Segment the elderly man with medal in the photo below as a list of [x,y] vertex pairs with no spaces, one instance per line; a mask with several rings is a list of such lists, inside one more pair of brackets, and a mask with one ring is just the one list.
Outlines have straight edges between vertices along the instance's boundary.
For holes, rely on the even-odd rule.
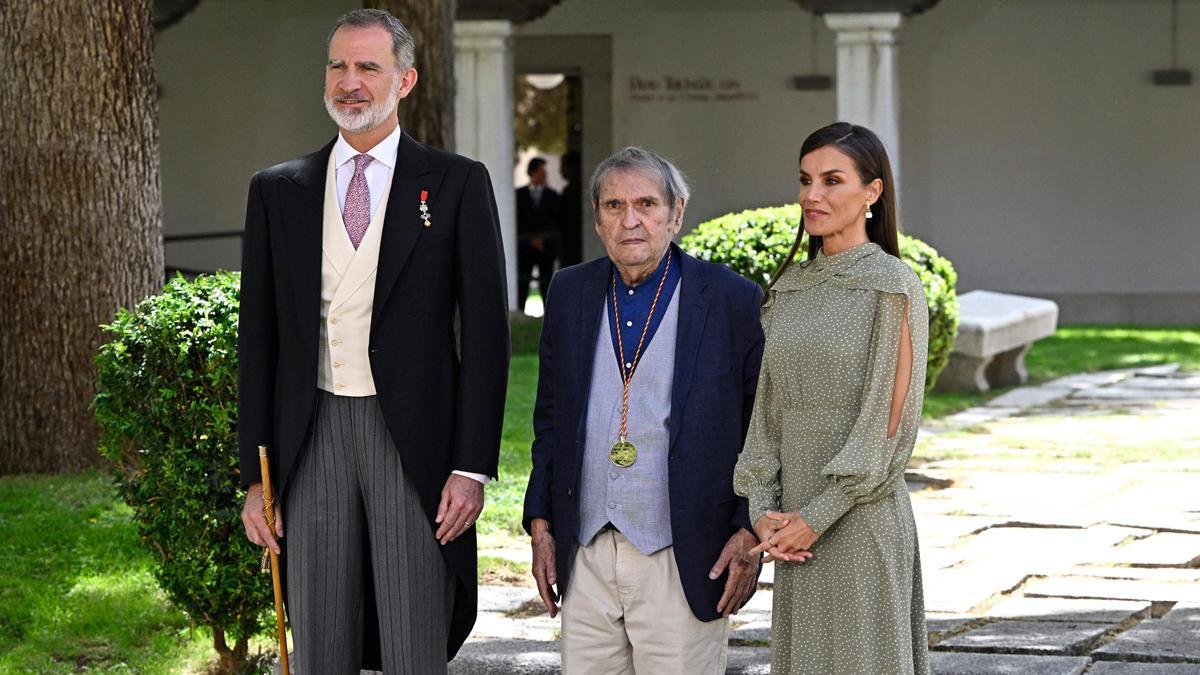
[[671,243],[680,228],[690,192],[680,171],[666,159],[640,148],[625,148],[599,164],[592,178],[591,199],[606,257],[559,271],[549,289],[541,338],[538,394],[534,412],[533,466],[525,499],[524,526],[532,538],[533,571],[543,602],[553,617],[562,601],[562,652],[564,673],[725,673],[730,616],[745,604],[755,588],[760,567],[746,501],[732,492],[732,476],[753,406],[764,339],[759,320],[760,288],[723,267],[695,259]]

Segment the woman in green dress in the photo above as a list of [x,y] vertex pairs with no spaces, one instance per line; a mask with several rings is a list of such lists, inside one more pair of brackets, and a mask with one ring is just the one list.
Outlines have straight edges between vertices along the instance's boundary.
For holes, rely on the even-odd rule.
[[[735,491],[748,499],[760,547],[776,563],[772,633],[772,673],[928,673],[928,655],[916,527],[903,475],[921,420],[928,336],[927,306],[921,282],[899,257],[893,178],[886,152],[877,136],[863,127],[840,123],[820,129],[808,137],[801,148],[799,201],[803,209],[803,230],[769,288],[762,319],[767,338],[751,426],[735,474]],[[804,232],[808,234],[807,260],[792,265]]]

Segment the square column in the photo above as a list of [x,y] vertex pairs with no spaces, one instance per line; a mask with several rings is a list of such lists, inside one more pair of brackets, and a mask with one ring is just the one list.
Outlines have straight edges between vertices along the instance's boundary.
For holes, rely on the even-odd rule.
[[490,173],[499,214],[507,270],[510,311],[515,309],[517,263],[516,256],[515,197],[512,168],[515,162],[513,121],[514,109],[514,78],[510,45],[512,22],[503,20],[456,21],[454,25],[455,71],[455,118],[456,152],[484,163]]
[[900,12],[878,13],[831,13],[824,16],[827,26],[836,33],[837,59],[837,112],[839,120],[868,127],[880,137],[888,151],[897,187],[900,183],[899,102],[899,85],[897,63],[896,31],[902,26],[903,18]]

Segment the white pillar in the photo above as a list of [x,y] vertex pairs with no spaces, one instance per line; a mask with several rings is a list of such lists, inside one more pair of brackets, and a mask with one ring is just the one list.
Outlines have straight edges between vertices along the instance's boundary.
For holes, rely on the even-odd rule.
[[516,277],[517,273],[515,199],[513,178],[514,154],[513,116],[514,112],[514,79],[509,39],[512,33],[511,21],[491,21],[456,21],[454,27],[456,92],[455,97],[455,122],[456,152],[483,162],[490,173],[499,213],[507,269],[510,310],[515,308]]
[[837,112],[839,120],[866,126],[874,131],[882,140],[888,152],[897,186],[900,182],[899,103],[899,85],[896,54],[896,31],[902,26],[903,18],[899,12],[884,13],[833,13],[824,15],[826,23],[836,34],[837,56]]

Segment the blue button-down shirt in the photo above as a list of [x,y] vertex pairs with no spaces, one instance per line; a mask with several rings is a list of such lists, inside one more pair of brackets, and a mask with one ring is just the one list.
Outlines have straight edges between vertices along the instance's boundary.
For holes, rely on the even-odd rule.
[[[621,324],[619,328],[624,348],[624,358],[627,370],[632,365],[642,331],[656,294],[669,254],[671,264],[642,347],[644,354],[663,317],[681,278],[681,257],[678,251],[672,246],[654,271],[638,286],[625,285],[614,265],[612,272],[616,280],[617,306],[619,311]],[[618,345],[616,320],[613,311],[612,288],[611,284],[605,296],[608,321],[615,358],[620,371],[621,353]]]

